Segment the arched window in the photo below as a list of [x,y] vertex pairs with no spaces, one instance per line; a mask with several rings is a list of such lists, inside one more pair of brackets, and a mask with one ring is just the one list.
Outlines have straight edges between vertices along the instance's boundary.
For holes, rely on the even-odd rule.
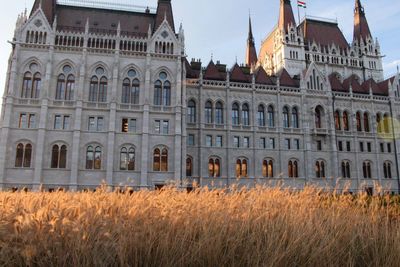
[[236,103],[235,102],[232,106],[232,124],[235,125],[239,125],[239,105]]
[[26,168],[30,168],[31,166],[32,149],[32,145],[30,144],[26,144],[25,147],[24,152],[24,156],[23,167]]
[[188,157],[186,161],[186,176],[188,177],[192,177],[193,167],[192,159]]
[[171,84],[168,79],[168,76],[166,72],[161,72],[159,75],[159,79],[155,82],[154,101],[154,105],[158,105],[169,106],[171,105]]
[[377,130],[378,133],[382,133],[382,119],[381,114],[378,113],[376,116]]
[[274,173],[273,162],[272,160],[264,160],[263,163],[263,167],[262,171],[263,177],[268,178],[272,178],[274,177]]
[[88,146],[86,152],[86,169],[91,170],[95,169],[96,170],[102,169],[101,168],[101,162],[102,152],[101,147],[98,146],[94,148],[93,146]]
[[191,99],[188,103],[188,105],[187,118],[189,123],[196,123],[196,103],[192,100]]
[[135,70],[134,69],[130,69],[127,73],[127,77],[123,80],[122,91],[122,103],[127,104],[139,104],[140,90],[140,82],[137,78],[137,74]]
[[263,105],[259,105],[258,108],[257,114],[257,118],[258,126],[263,127],[265,126],[265,109]]
[[389,116],[388,114],[384,114],[384,129],[385,133],[390,133],[390,128],[389,124],[390,126]]
[[67,149],[66,145],[58,146],[60,145],[53,145],[52,149],[51,164],[51,168],[55,169],[59,168],[60,169],[65,169],[66,167],[66,163]]
[[392,167],[390,162],[385,162],[383,167],[384,171],[384,178],[387,179],[392,179]]
[[273,127],[275,127],[274,110],[274,109],[272,105],[271,105],[269,106],[268,107],[268,126],[272,128]]
[[216,124],[223,124],[224,122],[223,108],[223,104],[221,102],[217,102],[216,105],[216,110],[215,114],[216,120]]
[[160,172],[168,172],[168,150],[165,148],[162,149],[156,148],[153,153],[153,171]]
[[19,167],[19,168],[23,167],[24,151],[24,145],[21,143],[17,145],[16,154],[15,167]]
[[244,160],[238,159],[236,163],[236,177],[239,178],[246,178],[248,175],[248,169],[247,160],[243,159]]
[[38,98],[40,97],[41,83],[41,76],[38,72],[33,75],[29,72],[26,72],[24,75],[23,82],[23,86],[21,92],[21,97],[24,98]]
[[360,132],[362,131],[361,118],[361,114],[362,113],[358,112],[356,114],[356,123],[357,131]]
[[315,126],[317,129],[321,129],[322,127],[322,108],[323,107],[319,106],[317,108],[316,106],[315,113]]
[[89,169],[93,169],[94,157],[94,151],[92,146],[88,146],[87,150],[86,151],[86,169],[91,170]]
[[365,161],[364,163],[363,161],[363,177],[366,179],[371,179],[372,175],[371,174],[371,163],[369,161]]
[[73,74],[71,74],[72,69],[69,65],[65,65],[62,70],[63,73],[59,74],[57,81],[56,94],[56,100],[72,100],[74,96],[74,94],[75,78]]
[[348,113],[349,112],[345,111],[343,113],[343,127],[344,131],[348,131],[350,130],[349,127],[349,118]]
[[104,76],[105,72],[104,68],[100,67],[98,67],[95,71],[95,75],[91,78],[89,92],[89,101],[94,102],[106,102],[107,100],[107,91],[108,81],[106,77]]
[[342,164],[341,169],[342,167],[342,178],[350,179],[351,177],[351,172],[350,163],[347,161],[343,161]]
[[59,162],[59,147],[58,145],[54,145],[52,149],[51,164],[51,168],[58,168]]
[[212,109],[212,105],[211,101],[207,101],[205,104],[205,123],[210,124],[212,123],[213,115]]
[[120,153],[120,170],[124,170],[133,171],[135,170],[135,149],[132,147],[122,147]]
[[364,128],[365,132],[370,132],[369,119],[369,115],[368,113],[364,113]]
[[249,126],[250,124],[249,112],[249,108],[248,104],[243,104],[242,109],[242,124],[245,126]]
[[339,111],[335,111],[334,115],[335,127],[336,130],[341,130],[341,124],[340,115]]
[[299,177],[298,170],[298,162],[295,160],[290,160],[288,164],[288,174],[289,178],[297,178]]
[[292,110],[292,124],[293,128],[299,128],[299,117],[298,110],[295,106]]
[[218,159],[214,159],[213,158],[209,159],[208,169],[209,171],[209,177],[221,177],[220,168],[220,160]]
[[101,147],[97,146],[95,149],[94,160],[94,169],[98,170],[101,169],[101,164],[102,158],[101,160],[102,152]]
[[290,126],[289,115],[289,111],[288,107],[284,107],[283,110],[283,127],[285,128],[289,128]]
[[325,165],[324,161],[317,161],[315,165],[316,177],[319,178],[323,178],[327,177],[325,175]]

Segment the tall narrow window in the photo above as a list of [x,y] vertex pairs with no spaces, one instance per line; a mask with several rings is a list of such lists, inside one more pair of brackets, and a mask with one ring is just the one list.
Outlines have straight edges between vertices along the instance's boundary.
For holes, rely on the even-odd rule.
[[67,154],[67,147],[66,145],[62,145],[60,150],[59,163],[59,167],[60,169],[64,169],[66,168]]
[[293,128],[299,128],[299,119],[298,110],[295,106],[292,110],[292,124]]
[[26,146],[25,144],[24,157],[23,167],[28,168],[32,167],[31,166],[32,149],[32,145],[31,144],[27,144]]
[[89,92],[89,101],[92,102],[106,102],[107,100],[107,91],[108,81],[106,77],[104,76],[105,72],[105,71],[102,67],[98,67],[95,71],[95,75],[91,78]]
[[61,73],[58,77],[57,84],[56,96],[56,100],[63,100],[65,95],[65,85],[66,87],[65,81],[66,83],[65,76],[62,74]]
[[321,129],[322,127],[322,107],[318,106],[317,108],[316,106],[315,113],[315,126],[317,129]]
[[263,163],[263,177],[268,178],[273,178],[274,176],[273,161],[271,160],[264,160]]
[[378,133],[382,133],[382,119],[381,114],[378,113],[376,116],[377,130]]
[[209,159],[208,169],[209,173],[209,177],[215,177],[214,173],[215,174],[214,166],[216,164],[214,163],[214,159]]
[[370,132],[369,120],[369,116],[368,113],[364,113],[364,128],[365,132]]
[[54,145],[52,149],[51,164],[51,168],[58,168],[59,162],[59,147],[58,145]]
[[216,105],[215,117],[216,121],[215,119],[216,124],[219,124],[220,125],[224,123],[223,106],[224,105],[220,102],[217,102]]
[[189,124],[190,123],[196,123],[196,103],[192,100],[191,99],[188,103],[188,111],[187,116]]
[[205,105],[205,123],[210,124],[212,123],[213,114],[212,113],[212,103],[209,101],[207,101]]
[[106,102],[107,100],[107,78],[103,77],[100,80],[99,90],[98,101],[99,102]]
[[65,100],[73,100],[74,96],[75,86],[75,77],[73,75],[69,75],[67,79],[66,87]]
[[258,108],[257,114],[257,118],[258,126],[263,127],[265,126],[265,110],[263,105],[259,105]]
[[193,167],[192,160],[191,158],[187,158],[186,163],[186,176],[188,177],[192,177],[192,173]]
[[211,159],[213,158],[209,159],[208,169],[209,173],[209,177],[215,178],[217,177],[221,177],[220,168],[220,160],[218,159]]
[[33,81],[32,91],[31,98],[38,98],[40,97],[41,85],[41,77],[40,73],[36,73],[34,76]]
[[157,81],[155,82],[154,97],[154,105],[159,105],[159,107],[162,103],[162,85],[161,81]]
[[92,146],[88,146],[87,150],[86,151],[86,169],[90,170],[93,169],[94,157],[94,151]]
[[348,113],[349,112],[345,111],[343,113],[343,127],[344,131],[349,131],[349,118]]
[[162,151],[161,160],[161,171],[163,172],[167,172],[168,170],[168,151],[167,149],[163,149]]
[[268,126],[271,127],[275,127],[274,111],[274,110],[273,106],[269,105],[271,106],[268,106]]
[[289,116],[289,111],[288,107],[284,107],[283,110],[283,126],[284,128],[288,128],[290,127]]
[[334,115],[335,125],[335,129],[337,130],[341,130],[341,123],[339,111],[335,111]]
[[385,114],[384,117],[384,122],[383,120],[384,128],[384,132],[386,133],[390,133],[390,123],[388,114]]
[[371,163],[367,161],[366,160],[363,164],[363,177],[366,179],[371,179],[372,175],[371,174]]
[[21,97],[24,98],[30,98],[32,89],[32,74],[30,72],[26,72],[28,73],[25,73],[23,81],[23,85],[21,93]]
[[97,102],[98,88],[99,90],[98,78],[96,77],[92,77],[91,79],[89,91],[89,101],[93,102]]
[[130,102],[130,81],[127,77],[126,79],[124,79],[122,87],[122,103],[127,104]]
[[22,167],[23,165],[24,146],[21,142],[20,144],[17,145],[16,154],[15,167]]
[[248,126],[250,125],[249,108],[248,104],[243,104],[242,109],[242,123],[244,126]]
[[132,147],[128,148],[126,147],[122,147],[120,153],[120,170],[126,171],[124,170],[133,171],[135,170],[135,149]]
[[56,94],[56,100],[72,100],[74,96],[75,77],[72,73],[71,75],[72,67],[68,65],[65,65],[62,70],[63,74],[62,72],[58,77],[57,81]]
[[160,79],[155,82],[154,93],[154,105],[158,105],[169,106],[171,105],[171,83],[167,80],[168,76],[166,72],[162,72],[159,74],[159,78]]
[[360,112],[357,112],[356,115],[356,127],[358,132],[361,132],[362,131],[361,120],[361,116]]
[[169,81],[167,81],[164,83],[163,92],[163,105],[166,106],[170,106],[171,104],[171,85]]
[[153,171],[159,172],[161,169],[161,162],[160,164],[161,160],[161,154],[159,149],[158,148],[154,150],[153,157]]
[[241,160],[238,159],[236,163],[236,177],[239,178],[241,177],[242,169],[242,164]]
[[232,106],[232,124],[235,125],[239,125],[239,105],[236,103],[235,102]]
[[139,104],[140,90],[140,83],[138,79],[134,79],[132,83],[131,90],[130,99],[130,103],[135,105]]
[[98,170],[101,169],[101,165],[102,159],[101,160],[102,154],[102,152],[100,147],[99,146],[95,148],[94,161],[94,169]]

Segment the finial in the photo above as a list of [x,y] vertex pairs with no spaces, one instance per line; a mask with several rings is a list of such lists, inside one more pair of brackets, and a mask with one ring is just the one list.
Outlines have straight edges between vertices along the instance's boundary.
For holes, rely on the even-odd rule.
[[399,65],[397,65],[397,73],[398,75],[400,71],[399,70]]
[[213,61],[213,52],[211,52],[211,61]]

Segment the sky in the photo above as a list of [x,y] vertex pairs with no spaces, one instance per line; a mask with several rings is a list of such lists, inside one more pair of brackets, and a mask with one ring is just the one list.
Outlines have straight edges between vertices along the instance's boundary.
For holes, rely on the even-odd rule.
[[[188,58],[202,59],[203,65],[207,65],[211,58],[231,66],[236,62],[240,63],[244,62],[244,58],[248,31],[248,16],[251,15],[256,46],[258,50],[262,41],[277,23],[279,11],[279,0],[203,0],[199,1],[189,0],[172,0],[176,28],[181,22],[185,31],[186,51]],[[400,0],[362,0],[372,34],[380,42],[384,65],[385,77],[389,77],[396,73],[397,65],[400,65]],[[12,39],[16,20],[19,13],[23,12],[26,6],[29,12],[32,7],[34,0],[13,0],[2,6],[0,13],[0,61],[0,94],[3,95],[7,64],[11,46],[7,41]],[[319,0],[307,0],[307,10],[301,9],[301,17],[304,17],[306,11],[307,15],[333,19],[337,19],[338,23],[349,43],[352,41],[354,0],[337,0],[333,1]],[[108,2],[121,2],[132,3],[136,5],[156,7],[158,0],[108,0]],[[292,0],[293,9],[297,20],[296,1]]]

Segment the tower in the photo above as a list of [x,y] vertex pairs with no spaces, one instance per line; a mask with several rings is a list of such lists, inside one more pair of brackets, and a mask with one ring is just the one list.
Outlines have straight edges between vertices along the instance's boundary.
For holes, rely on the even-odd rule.
[[251,19],[249,16],[249,29],[247,43],[246,55],[245,62],[247,67],[253,68],[256,66],[258,59],[257,60],[257,55],[255,47],[255,43],[252,31],[252,26]]
[[359,56],[362,60],[363,64],[363,79],[366,80],[372,78],[377,81],[382,81],[384,77],[383,72],[382,59],[380,50],[380,46],[378,40],[374,40],[371,33],[365,13],[364,7],[362,5],[360,0],[355,0],[354,19],[353,45],[354,51],[357,51]]

